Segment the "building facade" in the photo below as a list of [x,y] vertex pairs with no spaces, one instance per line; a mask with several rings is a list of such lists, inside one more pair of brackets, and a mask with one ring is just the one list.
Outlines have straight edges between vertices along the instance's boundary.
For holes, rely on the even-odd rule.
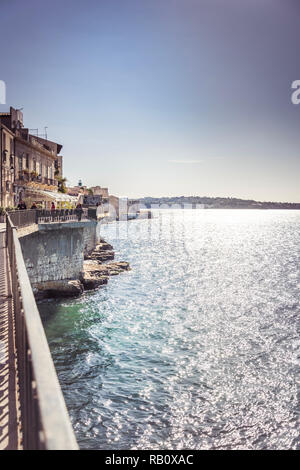
[[[62,145],[39,136],[30,134],[30,130],[23,125],[23,115],[20,111],[10,108],[10,113],[0,113],[0,120],[5,134],[9,133],[10,137],[2,144],[8,146],[7,152],[10,158],[9,161],[10,181],[13,182],[13,202],[16,206],[22,199],[26,199],[26,193],[35,190],[58,192],[59,178],[62,178],[62,157],[60,153]],[[8,162],[5,160],[6,166],[6,175],[8,170]],[[13,151],[10,143],[11,138],[13,142]]]
[[104,188],[99,186],[93,186],[95,187],[91,187],[90,189],[92,192],[94,196],[102,196],[104,199],[109,197],[108,187]]
[[14,146],[15,144],[14,135],[12,131],[0,122],[0,153],[1,157],[0,168],[0,207],[14,207]]

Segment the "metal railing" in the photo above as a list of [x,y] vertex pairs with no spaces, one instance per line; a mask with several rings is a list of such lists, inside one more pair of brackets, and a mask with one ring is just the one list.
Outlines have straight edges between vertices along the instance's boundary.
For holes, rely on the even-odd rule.
[[36,210],[36,223],[53,223],[73,221],[84,221],[88,220],[88,210],[84,208],[79,209],[74,209],[54,210],[48,211],[50,210]]
[[54,450],[59,449],[74,450],[78,448],[56,373],[39,313],[34,297],[27,272],[16,228],[8,214],[7,219],[7,244],[11,271],[15,326],[15,340],[17,355],[17,364],[20,402],[21,406],[21,423],[24,449],[41,449]]
[[11,221],[13,225],[19,228],[32,225],[37,223],[36,220],[36,211],[34,210],[17,210],[15,211],[9,211],[9,216]]
[[50,210],[23,210],[9,211],[8,214],[14,226],[18,228],[29,226],[33,224],[52,223],[64,222],[77,221],[86,221],[93,217],[89,213],[87,208],[83,208],[79,209]]

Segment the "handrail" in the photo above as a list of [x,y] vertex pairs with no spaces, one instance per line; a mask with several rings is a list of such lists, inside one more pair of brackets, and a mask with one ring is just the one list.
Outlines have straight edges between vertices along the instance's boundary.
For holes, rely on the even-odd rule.
[[24,449],[74,450],[78,448],[50,352],[44,330],[31,287],[16,229],[13,225],[8,214],[7,217],[7,244],[11,269],[14,310],[18,374],[20,391],[21,413],[21,420]]
[[36,212],[33,208],[28,210],[21,210],[9,211],[8,214],[11,220],[13,225],[17,227],[17,228],[29,226],[36,223]]
[[50,210],[38,209],[22,210],[8,211],[7,213],[11,220],[14,226],[18,228],[29,226],[34,224],[51,223],[67,222],[76,221],[86,221],[90,218],[87,208],[78,208],[74,209],[60,209]]
[[65,209],[47,210],[41,209],[43,210],[36,210],[36,217],[37,223],[53,223],[73,221],[81,221],[88,220],[88,210],[85,208],[78,208],[74,209]]

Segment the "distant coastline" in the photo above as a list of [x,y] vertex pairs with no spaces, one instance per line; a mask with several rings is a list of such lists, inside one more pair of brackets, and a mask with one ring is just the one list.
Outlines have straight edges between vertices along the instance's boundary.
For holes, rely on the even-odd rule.
[[140,203],[149,208],[153,207],[157,205],[161,208],[178,205],[184,208],[226,209],[277,209],[300,210],[300,203],[274,202],[263,202],[252,200],[247,200],[236,198],[208,197],[192,196],[181,196],[177,197],[161,197],[157,198],[153,197],[145,197],[140,199]]

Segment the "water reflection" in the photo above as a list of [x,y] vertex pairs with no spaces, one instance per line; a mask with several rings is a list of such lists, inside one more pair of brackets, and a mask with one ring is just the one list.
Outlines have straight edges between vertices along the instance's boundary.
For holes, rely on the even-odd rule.
[[161,211],[155,219],[119,223],[117,231],[114,224],[100,227],[104,238],[115,246],[117,257],[129,261],[133,270],[109,281],[108,285],[77,300],[43,304],[41,309],[51,349],[79,443],[82,448],[124,449],[213,448],[255,449],[266,448],[299,448],[297,385],[299,337],[299,298],[300,276],[299,271],[300,213],[292,211],[179,211]]

